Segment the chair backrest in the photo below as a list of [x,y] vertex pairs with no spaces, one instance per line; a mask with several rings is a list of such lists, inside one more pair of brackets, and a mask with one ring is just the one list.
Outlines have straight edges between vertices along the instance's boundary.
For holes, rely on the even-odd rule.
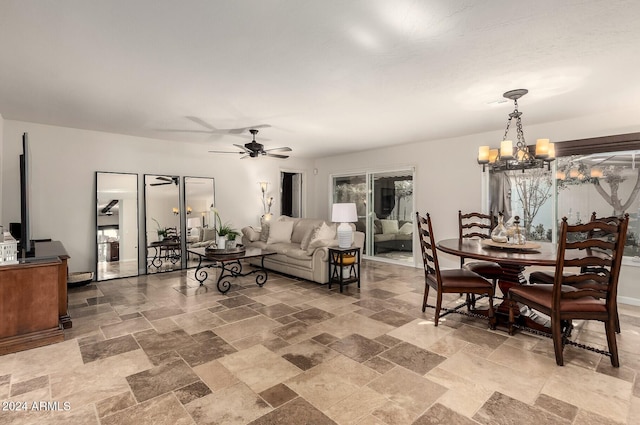
[[[610,217],[592,220],[585,224],[569,225],[566,217],[562,219],[554,286],[554,305],[558,309],[561,298],[578,298],[588,296],[606,300],[608,311],[615,311],[618,281],[626,238],[629,217],[627,213],[624,217]],[[563,275],[563,270],[567,267],[580,267],[580,273]],[[579,289],[575,291],[562,292],[562,285],[569,285]]]
[[459,239],[461,240],[465,238],[476,238],[487,239],[491,237],[491,232],[497,223],[496,222],[495,218],[490,215],[476,212],[472,212],[463,214],[459,209],[458,219],[459,223]]
[[166,229],[166,234],[165,239],[172,240],[177,240],[179,239],[177,229],[176,227],[169,227],[167,228]]
[[438,290],[440,290],[441,280],[436,248],[432,228],[431,220],[428,212],[425,216],[421,216],[419,212],[416,212],[417,223],[422,256],[425,275],[425,279],[431,279],[438,284]]

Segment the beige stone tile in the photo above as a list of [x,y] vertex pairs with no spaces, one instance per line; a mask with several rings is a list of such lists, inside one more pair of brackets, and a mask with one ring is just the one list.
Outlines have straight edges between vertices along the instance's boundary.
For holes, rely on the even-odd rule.
[[253,390],[257,393],[265,390],[277,384],[300,374],[301,370],[286,360],[261,345],[257,345],[252,347],[219,359],[220,363]]
[[101,400],[128,391],[129,387],[125,377],[153,367],[144,351],[140,349],[92,362],[85,365],[67,369],[61,372],[57,372],[50,375],[51,395],[53,399],[68,401],[74,406],[81,406]]
[[200,365],[194,367],[193,370],[210,389],[214,391],[218,391],[236,384],[238,381],[237,377],[221,364],[218,360],[216,360]]
[[619,422],[625,422],[630,406],[630,396],[632,389],[632,383],[579,367],[565,364],[565,366],[558,368],[541,390],[542,393],[574,405],[582,409],[590,411]]
[[356,393],[364,386],[380,375],[369,368],[342,355],[339,355],[311,369],[288,380],[284,383],[319,409],[323,411]]
[[172,317],[173,321],[186,332],[191,335],[223,325],[226,322],[220,318],[209,310],[205,309]]
[[106,339],[109,339],[133,333],[152,328],[151,324],[145,317],[135,318],[137,319],[126,320],[122,322],[104,326],[101,326],[100,328]]
[[281,326],[281,324],[263,316],[256,316],[242,321],[220,326],[215,328],[214,332],[227,341],[230,342],[236,341],[254,335],[259,334],[265,331]]
[[361,418],[359,422],[357,422],[357,425],[386,425],[386,423],[371,414],[370,414],[366,416],[362,418]]
[[194,422],[184,409],[181,404],[173,393],[169,393],[152,399],[116,413],[101,419],[101,425],[190,425]]
[[312,327],[317,334],[325,332],[340,338],[356,333],[366,337],[372,339],[391,331],[394,327],[367,317],[354,313],[350,313],[335,317],[313,326]]
[[374,410],[386,404],[389,400],[376,391],[367,387],[363,387],[354,394],[332,406],[324,412],[328,416],[339,424],[344,425],[356,424],[366,416],[367,416]]
[[432,344],[428,347],[429,351],[433,352],[442,356],[449,357],[453,355],[464,348],[471,343],[469,343],[458,338],[455,338],[450,335],[445,335],[437,340]]
[[156,329],[157,332],[161,334],[170,332],[175,331],[181,329],[171,318],[158,319],[160,320],[151,321],[152,326]]
[[388,335],[410,343],[424,349],[428,349],[440,339],[452,333],[454,330],[447,326],[434,326],[432,321],[421,319],[417,319],[388,332]]
[[488,359],[496,363],[512,368],[516,368],[522,373],[532,376],[537,376],[546,379],[557,372],[557,365],[554,358],[552,359],[548,357],[539,355],[529,350],[521,349],[507,345],[502,345],[492,352]]
[[514,364],[513,368],[476,356],[462,352],[458,352],[439,365],[440,368],[454,374],[467,379],[472,382],[481,383],[485,387],[491,390],[497,391],[529,404],[533,404],[536,398],[546,381],[545,377],[527,376],[519,371],[519,363]]
[[425,376],[434,382],[446,387],[448,391],[438,399],[439,403],[465,416],[472,417],[475,412],[482,407],[485,402],[490,398],[494,391],[483,387],[482,383],[473,382],[463,377],[437,367],[427,373]]
[[76,340],[71,340],[58,343],[21,352],[19,356],[14,357],[12,368],[8,373],[12,373],[12,382],[18,382],[44,375],[48,375],[59,372],[63,373],[83,365],[83,363],[78,344]]
[[[29,410],[25,412],[2,412],[0,415],[0,425],[10,424],[13,425],[50,424],[55,425],[66,425],[71,424],[76,425],[98,425],[99,423],[94,406],[90,405],[78,407],[70,406],[70,410],[65,411],[63,403],[59,403],[59,410],[31,410],[33,400],[29,400]],[[34,399],[38,402],[45,401],[42,399]]]
[[228,388],[224,391],[215,392],[206,396],[195,400],[185,405],[186,410],[197,424],[207,424],[244,425],[271,411],[273,409],[247,386],[240,382]]
[[415,373],[401,367],[396,367],[373,381],[368,386],[405,409],[415,414],[420,414],[447,391],[445,387],[434,382]]
[[630,405],[629,411],[627,417],[627,423],[631,424],[632,423],[639,418],[640,418],[640,397],[631,396]]

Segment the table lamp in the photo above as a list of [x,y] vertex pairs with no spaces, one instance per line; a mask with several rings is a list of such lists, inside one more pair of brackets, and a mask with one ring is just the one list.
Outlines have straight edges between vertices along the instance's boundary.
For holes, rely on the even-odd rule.
[[332,207],[332,221],[340,224],[337,229],[338,245],[341,248],[350,248],[353,240],[353,232],[351,227],[348,223],[358,221],[357,211],[355,203],[335,203]]

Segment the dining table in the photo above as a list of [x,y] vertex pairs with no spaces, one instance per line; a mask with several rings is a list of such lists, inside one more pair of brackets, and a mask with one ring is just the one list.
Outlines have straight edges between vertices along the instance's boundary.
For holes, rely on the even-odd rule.
[[[494,262],[500,265],[502,269],[502,274],[498,280],[498,286],[503,296],[503,300],[496,310],[497,325],[508,326],[511,332],[511,325],[508,318],[511,302],[508,298],[509,289],[515,285],[527,284],[524,272],[527,267],[535,266],[555,268],[557,258],[557,244],[549,242],[529,242],[524,245],[517,245],[505,243],[495,243],[489,239],[464,239],[454,238],[438,241],[436,246],[439,251],[463,258]],[[529,309],[515,309],[522,314],[516,315],[516,324],[546,333],[550,333],[549,328],[539,320],[534,320]],[[485,313],[481,310],[474,313]]]

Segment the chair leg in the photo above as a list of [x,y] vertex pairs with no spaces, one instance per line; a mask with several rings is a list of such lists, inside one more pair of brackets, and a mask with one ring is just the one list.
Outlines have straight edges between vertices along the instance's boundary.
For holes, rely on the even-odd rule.
[[619,362],[617,345],[615,329],[616,327],[616,316],[606,321],[605,324],[606,335],[607,339],[609,352],[611,353],[611,363],[613,367],[619,367]]
[[443,294],[439,293],[437,295],[437,300],[436,305],[434,322],[436,327],[438,326],[440,313],[441,309],[442,299],[442,295]]
[[518,307],[516,302],[509,299],[508,301],[507,299],[509,311],[509,324],[508,322],[509,327],[508,331],[509,335],[513,335],[514,334],[514,330],[515,318],[514,309]]
[[429,284],[426,282],[425,281],[425,286],[423,299],[422,312],[425,312],[427,304],[428,295],[429,291]]
[[616,333],[620,334],[621,332],[619,317],[618,311],[616,309],[615,316],[615,329]]
[[563,336],[561,322],[558,318],[551,317],[551,328],[555,354],[556,360],[557,365],[563,366]]
[[495,330],[496,328],[496,321],[493,304],[493,297],[492,295],[488,295],[489,309],[489,313],[488,311],[489,317],[489,321],[490,329]]

